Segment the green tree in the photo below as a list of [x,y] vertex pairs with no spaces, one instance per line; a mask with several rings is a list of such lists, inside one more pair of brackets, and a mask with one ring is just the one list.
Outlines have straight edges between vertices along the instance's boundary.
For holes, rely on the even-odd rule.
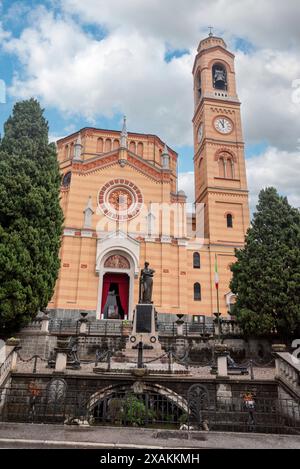
[[43,115],[43,111],[36,100],[32,99],[15,104],[11,117],[7,121],[4,127],[4,136],[0,144],[0,330],[14,331],[34,318],[40,309],[45,308],[52,296],[60,264],[58,256],[62,231],[63,216],[59,203],[60,176],[55,146],[48,143],[48,124]]
[[246,335],[261,335],[268,334],[272,331],[277,331],[284,339],[300,333],[300,212],[289,205],[287,198],[279,196],[275,188],[271,187],[261,191],[256,213],[254,214],[252,226],[248,230],[244,249],[236,251],[237,262],[231,268],[233,275],[230,287],[237,296],[237,302],[234,311],[241,326]]

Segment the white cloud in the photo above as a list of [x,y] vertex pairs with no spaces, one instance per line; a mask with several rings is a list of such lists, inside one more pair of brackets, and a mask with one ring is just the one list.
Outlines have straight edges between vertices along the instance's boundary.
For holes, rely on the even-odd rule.
[[281,149],[296,150],[299,135],[300,104],[293,101],[293,81],[296,77],[300,77],[300,50],[298,55],[289,51],[282,52],[265,49],[249,55],[239,52],[237,56],[236,67],[239,96],[242,103],[242,110],[245,138],[248,143],[256,143],[264,140]]
[[300,177],[300,152],[293,152],[281,151],[275,148],[270,147],[262,154],[247,160],[247,169],[248,183],[250,191],[250,199],[251,209],[255,210],[258,194],[261,189],[266,187],[273,186],[277,188],[281,195],[287,195],[290,204],[296,207],[300,207],[300,189],[299,185]]
[[[292,203],[298,204],[300,190],[294,181],[296,173],[280,163],[287,160],[291,168],[298,167],[296,151],[299,145],[300,104],[292,99],[292,83],[300,77],[300,30],[299,26],[300,0],[287,0],[274,4],[274,0],[191,0],[187,2],[183,0],[92,0],[57,0],[55,4],[61,6],[60,14],[55,14],[45,8],[37,7],[30,14],[27,26],[16,39],[0,28],[1,47],[6,51],[17,56],[23,67],[22,72],[16,72],[10,92],[16,98],[39,97],[45,107],[53,106],[68,116],[81,116],[94,125],[101,116],[110,118],[119,113],[126,113],[130,130],[155,133],[171,145],[192,145],[192,65],[198,41],[205,35],[209,24],[215,26],[217,33],[223,35],[230,48],[234,47],[236,38],[243,38],[255,46],[251,53],[236,52],[236,66],[239,96],[242,102],[244,135],[248,144],[266,141],[271,147],[262,155],[248,161],[249,185],[252,195],[252,207],[258,190],[263,186],[273,184],[289,195]],[[186,48],[189,53],[168,63],[163,59],[168,48]],[[189,172],[180,175],[180,183],[193,201]],[[89,23],[108,33],[101,41],[88,27]],[[260,173],[253,167],[260,167]]]
[[[272,186],[276,188],[281,195],[286,195],[291,205],[295,207],[300,207],[300,189],[299,185],[300,177],[300,152],[293,152],[281,151],[273,147],[268,147],[266,151],[259,155],[251,158],[246,161],[248,185],[250,196],[249,200],[251,212],[254,212],[257,204],[259,191],[264,188]],[[188,198],[188,202],[194,203],[194,172],[184,172],[179,174],[178,183],[179,189],[184,190]]]
[[225,38],[230,39],[232,35],[244,37],[261,47],[282,48],[293,46],[297,48],[300,41],[299,19],[300,7],[298,0],[288,0],[274,4],[274,0],[208,0],[142,0],[109,0],[84,0],[62,0],[61,4],[64,11],[70,14],[77,14],[81,21],[105,26],[109,29],[122,29],[126,31],[140,31],[146,36],[156,37],[169,42],[175,47],[194,47],[203,33],[207,33],[209,25],[213,25],[217,31],[222,32]]
[[193,57],[188,55],[172,60],[169,64],[164,61],[165,46],[155,38],[145,38],[136,32],[126,35],[120,31],[110,35],[101,41],[97,41],[89,37],[70,20],[54,19],[51,13],[47,13],[44,9],[39,9],[35,14],[37,27],[24,29],[20,38],[7,41],[4,46],[6,51],[15,53],[23,64],[26,71],[26,76],[16,75],[10,90],[11,94],[19,98],[34,96],[42,97],[43,105],[56,107],[65,113],[80,114],[93,123],[96,116],[112,117],[116,112],[128,114],[129,126],[136,131],[145,131],[158,134],[174,144],[187,144],[192,142],[192,130],[190,125],[192,104],[192,86],[191,71]]
[[188,172],[183,172],[178,174],[178,188],[179,190],[183,190],[187,196],[187,202],[190,203],[194,203],[195,199],[194,190],[194,172],[190,171]]

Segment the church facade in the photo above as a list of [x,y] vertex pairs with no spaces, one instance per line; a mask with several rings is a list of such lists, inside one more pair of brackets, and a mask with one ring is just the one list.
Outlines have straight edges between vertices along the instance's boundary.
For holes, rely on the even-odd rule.
[[[195,202],[191,208],[183,191],[178,190],[177,177],[177,153],[157,136],[128,132],[125,118],[122,131],[85,128],[57,142],[59,164],[62,173],[61,202],[65,218],[61,252],[61,267],[54,294],[47,308],[57,315],[71,316],[84,310],[99,319],[107,318],[107,301],[113,294],[117,299],[115,311],[111,318],[130,319],[140,294],[140,272],[146,261],[155,270],[153,284],[153,302],[158,313],[191,315],[195,321],[201,321],[203,316],[212,316],[219,309],[226,316],[234,299],[228,288],[231,276],[230,265],[235,261],[234,250],[243,246],[245,235],[249,225],[249,209],[240,108],[236,87],[234,57],[222,39],[211,35],[200,43],[193,67],[194,85],[194,115],[193,120],[194,144]],[[219,307],[217,301],[214,274],[217,263],[219,278]]]

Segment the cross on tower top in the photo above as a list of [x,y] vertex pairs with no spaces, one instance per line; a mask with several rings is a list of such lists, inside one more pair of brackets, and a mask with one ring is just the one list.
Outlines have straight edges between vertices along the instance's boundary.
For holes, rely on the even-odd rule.
[[215,29],[211,26],[208,27],[208,28],[210,32],[209,33],[209,37],[213,37],[213,29]]

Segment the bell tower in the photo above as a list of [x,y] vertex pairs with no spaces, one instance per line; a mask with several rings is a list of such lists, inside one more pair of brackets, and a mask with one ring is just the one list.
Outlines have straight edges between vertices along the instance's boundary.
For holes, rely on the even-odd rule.
[[237,95],[234,62],[234,55],[229,51],[223,39],[216,37],[211,33],[208,38],[201,41],[198,48],[193,68],[194,84],[194,116],[193,120],[194,140],[195,203],[204,203],[204,224],[205,237],[213,244],[236,246],[243,244],[245,235],[249,225],[249,216],[248,195],[245,166],[244,149],[241,120],[240,103]]

